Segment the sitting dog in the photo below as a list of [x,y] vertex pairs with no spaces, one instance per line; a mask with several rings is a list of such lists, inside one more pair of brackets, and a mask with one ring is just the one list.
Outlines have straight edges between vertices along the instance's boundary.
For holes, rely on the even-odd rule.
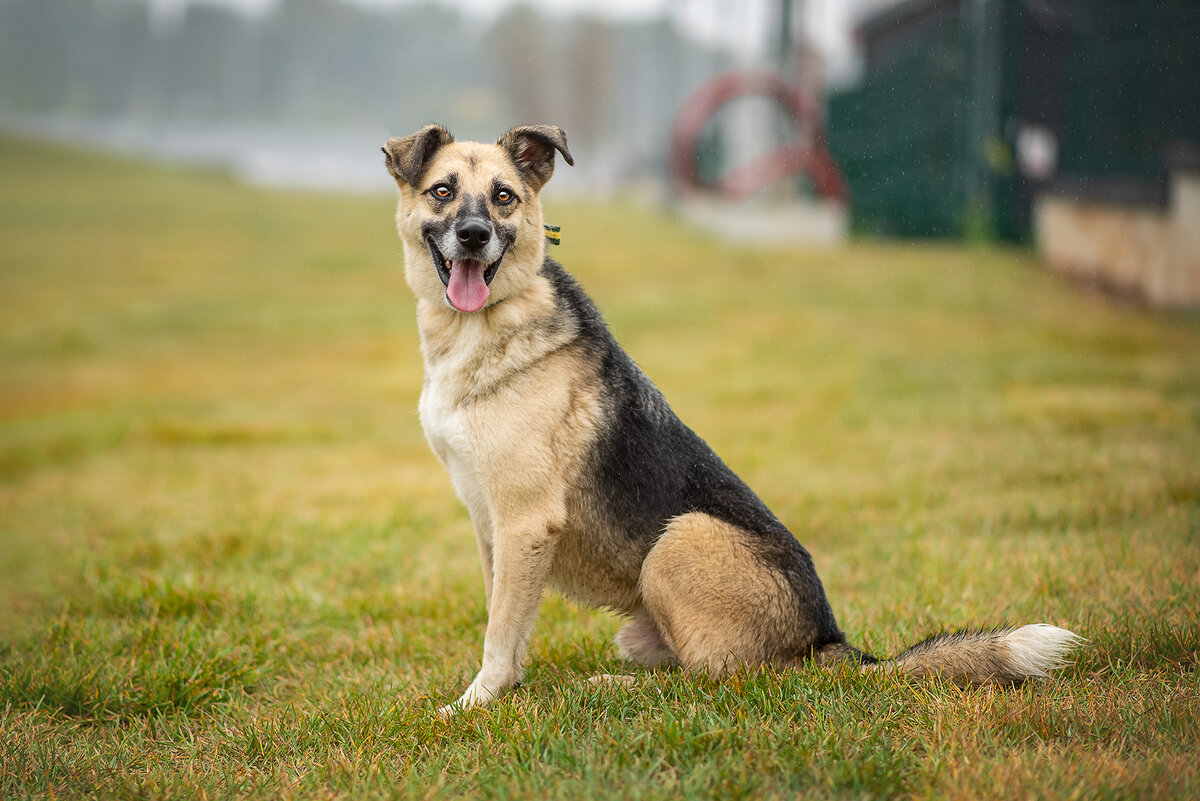
[[1058,666],[1079,637],[1051,625],[939,635],[883,662],[846,643],[807,551],[743,481],[674,413],[660,392],[614,340],[593,303],[562,266],[548,258],[539,193],[554,171],[556,153],[573,165],[564,131],[548,124],[512,128],[492,144],[456,142],[445,128],[431,124],[411,136],[387,140],[384,163],[400,188],[396,225],[404,247],[406,279],[415,295],[425,375],[419,410],[428,440],[470,513],[482,562],[488,614],[481,669],[459,699],[441,710],[444,714],[488,703],[517,684],[544,587],[548,585],[578,601],[615,610],[631,618],[615,638],[622,655],[648,667],[675,665],[719,675],[742,666],[779,666],[847,661],[913,675],[942,674],[967,683],[1017,683]]

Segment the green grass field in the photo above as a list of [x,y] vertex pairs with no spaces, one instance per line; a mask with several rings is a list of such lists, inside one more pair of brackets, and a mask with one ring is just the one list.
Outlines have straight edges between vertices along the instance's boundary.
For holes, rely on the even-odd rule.
[[389,196],[357,198],[250,190],[216,175],[137,165],[0,139],[0,797],[495,798],[1196,798],[1200,786],[1200,322],[1117,307],[1051,279],[1025,251],[887,243],[831,251],[763,250],[720,244],[648,209],[551,205],[547,219],[563,225],[564,245],[555,251],[604,308],[618,337],[689,421],[766,500],[812,552],[840,622],[854,643],[886,655],[940,629],[1049,621],[1089,638],[1074,664],[1048,681],[1013,689],[971,689],[814,669],[723,680],[637,670],[633,689],[587,685],[590,673],[626,671],[610,642],[620,620],[549,597],[534,633],[525,687],[490,708],[441,723],[432,713],[462,690],[477,668],[486,613],[470,521],[425,443],[415,414],[422,369]]

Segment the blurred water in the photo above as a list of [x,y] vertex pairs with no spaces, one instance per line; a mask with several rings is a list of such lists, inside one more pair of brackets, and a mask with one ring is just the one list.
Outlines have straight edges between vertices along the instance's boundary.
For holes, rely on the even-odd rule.
[[[395,192],[395,185],[383,166],[381,147],[389,136],[403,136],[412,131],[387,131],[382,129],[338,130],[260,127],[236,124],[140,124],[126,120],[112,121],[66,117],[0,115],[0,131],[134,158],[223,170],[250,186],[366,194]],[[604,199],[623,192],[650,200],[661,199],[664,183],[659,164],[647,164],[644,158],[617,148],[573,148],[577,166],[568,168],[560,161],[550,191],[556,196]]]
[[354,193],[391,193],[395,186],[383,167],[380,147],[388,136],[387,132],[370,130],[331,132],[327,131],[259,128],[231,124],[213,125],[140,125],[126,121],[116,122],[53,117],[0,117],[0,131],[148,160],[221,169],[250,185]]

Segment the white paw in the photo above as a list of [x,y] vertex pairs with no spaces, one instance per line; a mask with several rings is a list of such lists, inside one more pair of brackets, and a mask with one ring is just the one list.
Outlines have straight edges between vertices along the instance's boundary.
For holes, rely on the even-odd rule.
[[488,686],[476,678],[457,701],[442,707],[438,711],[438,716],[444,719],[476,707],[486,706],[499,697],[504,688],[497,686]]
[[631,688],[635,685],[636,681],[635,677],[631,675],[617,674],[595,674],[587,679],[587,683],[594,685],[619,685]]

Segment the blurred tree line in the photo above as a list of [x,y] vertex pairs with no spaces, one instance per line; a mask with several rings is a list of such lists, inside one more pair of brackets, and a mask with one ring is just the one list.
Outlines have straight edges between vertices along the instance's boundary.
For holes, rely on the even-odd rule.
[[573,146],[589,149],[652,141],[658,151],[675,110],[690,87],[728,62],[728,56],[684,38],[668,20],[629,23],[597,18],[544,16],[528,6],[515,6],[488,26],[466,18],[453,7],[422,2],[381,10],[330,0],[283,0],[271,14],[255,18],[218,5],[190,4],[177,20],[157,19],[143,0],[0,0],[0,114],[59,115],[140,122],[281,124],[314,127],[383,128],[400,134],[431,120],[443,121],[462,137],[493,136],[504,127],[523,122],[554,122],[569,130]]

